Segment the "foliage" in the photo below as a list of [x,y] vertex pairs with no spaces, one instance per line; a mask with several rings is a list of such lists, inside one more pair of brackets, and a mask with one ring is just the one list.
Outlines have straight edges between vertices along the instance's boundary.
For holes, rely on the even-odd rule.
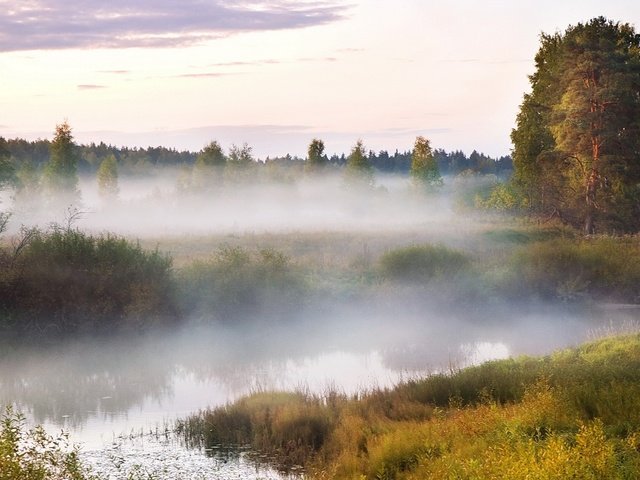
[[15,172],[15,167],[11,161],[11,156],[10,152],[7,147],[7,141],[2,137],[0,137],[0,190],[9,185],[14,185],[16,181]]
[[567,223],[582,227],[588,235],[598,228],[603,231],[638,231],[640,202],[638,155],[640,147],[640,38],[631,26],[612,22],[600,17],[587,23],[569,27],[564,33],[541,37],[541,47],[536,57],[537,71],[531,76],[532,92],[525,97],[513,132],[515,179],[527,196],[527,203],[534,212],[547,215],[558,215]]
[[114,155],[110,153],[100,164],[97,174],[98,191],[101,197],[105,200],[111,200],[117,197],[119,191],[118,184],[118,172],[117,161]]
[[252,149],[246,142],[240,147],[234,144],[230,148],[224,172],[225,180],[240,182],[247,182],[251,180],[253,171],[257,163],[254,161]]
[[375,184],[373,169],[369,162],[363,145],[362,140],[358,140],[356,144],[352,149],[350,155],[348,156],[345,171],[345,181],[347,185],[354,187],[371,187]]
[[319,450],[327,439],[330,431],[335,427],[336,419],[331,411],[325,406],[322,398],[302,393],[269,393],[265,392],[246,397],[233,404],[202,412],[179,423],[178,430],[192,444],[203,444],[207,446],[223,444],[251,445],[255,449],[276,459],[278,464],[285,469],[300,465]]
[[323,141],[319,139],[314,138],[311,142],[308,147],[307,161],[305,165],[305,170],[311,172],[316,172],[322,170],[326,165],[327,159],[324,153],[325,146]]
[[224,168],[227,162],[227,158],[224,153],[221,147],[217,141],[212,141],[197,155],[193,170],[192,177],[193,187],[197,190],[203,190],[205,191],[212,190],[221,184],[223,177]]
[[441,187],[443,183],[429,140],[419,135],[416,139],[412,156],[412,160],[410,173],[413,181],[414,187],[420,191],[429,193]]
[[33,333],[45,333],[52,335],[86,331],[97,332],[111,332],[121,329],[137,330],[151,324],[164,323],[174,316],[171,260],[157,251],[148,252],[122,238],[110,235],[92,236],[70,227],[64,228],[57,226],[48,231],[32,229],[23,231],[23,239],[13,253],[3,252],[4,267],[0,284],[3,307],[8,313],[8,321],[12,321],[14,330]]
[[526,198],[522,196],[520,191],[516,184],[510,183],[497,182],[485,192],[477,192],[475,199],[475,206],[480,209],[491,210],[499,212],[518,212],[526,208]]
[[39,426],[26,431],[24,416],[13,412],[12,408],[6,408],[0,424],[0,480],[82,480],[93,478],[79,461],[77,451],[70,449],[66,436],[62,435],[55,437],[49,435]]
[[49,161],[45,168],[44,177],[45,189],[52,200],[64,203],[73,203],[79,199],[77,165],[79,157],[76,144],[74,142],[70,126],[66,121],[61,124],[57,125],[54,138],[50,145],[50,152],[51,156]]
[[440,245],[427,245],[410,246],[390,251],[384,254],[380,260],[380,266],[383,276],[396,280],[412,282],[423,282],[435,279],[440,279],[454,276],[469,266],[470,261],[468,257],[462,253]]
[[180,297],[183,311],[197,314],[202,317],[226,321],[241,318],[271,317],[275,315],[280,317],[298,310],[304,297],[303,293],[305,288],[303,278],[285,255],[272,249],[264,249],[254,252],[238,247],[223,247],[211,259],[204,261],[196,261],[179,272]]
[[506,291],[534,294],[547,298],[559,298],[565,300],[575,300],[587,298],[598,298],[614,301],[626,301],[637,302],[640,298],[640,246],[635,238],[592,237],[581,239],[556,239],[544,242],[535,242],[515,254],[512,265],[513,277],[508,279],[508,285],[504,286]]

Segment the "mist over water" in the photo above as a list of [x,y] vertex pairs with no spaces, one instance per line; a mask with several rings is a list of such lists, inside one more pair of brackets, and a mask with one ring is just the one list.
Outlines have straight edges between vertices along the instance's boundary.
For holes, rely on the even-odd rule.
[[[397,247],[434,242],[481,256],[495,256],[498,270],[505,246],[489,241],[483,233],[501,220],[459,213],[460,187],[449,180],[440,194],[428,197],[416,195],[406,177],[380,177],[375,188],[361,189],[346,186],[341,176],[307,177],[299,181],[220,185],[205,192],[183,191],[177,185],[180,172],[168,170],[152,179],[120,178],[118,198],[107,202],[98,195],[94,178],[81,179],[82,202],[74,226],[90,233],[115,233],[172,255],[176,271],[196,260],[211,258],[224,244],[239,245],[250,249],[273,248],[290,257],[295,268],[305,268],[305,278],[321,286],[320,292],[283,317],[259,309],[223,322],[199,311],[175,328],[124,338],[113,337],[64,341],[61,345],[15,346],[0,355],[0,404],[15,404],[31,421],[44,424],[49,430],[69,429],[72,441],[79,442],[97,466],[116,454],[130,459],[140,454],[140,444],[122,444],[128,436],[136,441],[153,431],[162,437],[173,421],[203,409],[224,404],[252,392],[272,389],[309,391],[320,395],[330,390],[351,394],[391,387],[404,380],[510,356],[546,354],[558,348],[582,342],[604,325],[619,325],[635,320],[635,311],[602,310],[594,306],[573,307],[560,303],[504,301],[482,285],[473,285],[469,298],[451,296],[449,283],[427,285],[379,284],[371,278],[381,255]],[[18,232],[19,226],[68,222],[69,211],[62,207],[56,212],[36,204],[25,208],[15,204],[9,234]],[[170,449],[177,455],[188,455],[182,446],[154,444],[161,457]],[[185,458],[184,462],[199,462],[205,457]],[[356,272],[345,280],[346,272]]]

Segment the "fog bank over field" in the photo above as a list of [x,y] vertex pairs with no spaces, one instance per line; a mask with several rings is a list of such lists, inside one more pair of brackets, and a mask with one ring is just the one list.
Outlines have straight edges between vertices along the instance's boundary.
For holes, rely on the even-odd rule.
[[409,178],[405,176],[379,176],[374,187],[347,186],[342,176],[334,175],[307,177],[295,182],[279,182],[239,183],[228,185],[213,186],[205,191],[181,190],[177,184],[181,172],[169,170],[150,178],[124,177],[119,180],[119,193],[117,198],[105,199],[99,196],[94,178],[80,178],[81,201],[77,204],[49,207],[40,203],[28,206],[16,204],[13,209],[12,229],[16,229],[19,225],[45,225],[53,221],[64,223],[70,207],[81,212],[77,226],[85,230],[100,232],[106,231],[136,237],[193,234],[223,234],[343,231],[390,231],[431,225],[435,228],[449,228],[452,222],[464,221],[454,215],[449,194],[439,195],[426,198],[411,191]]

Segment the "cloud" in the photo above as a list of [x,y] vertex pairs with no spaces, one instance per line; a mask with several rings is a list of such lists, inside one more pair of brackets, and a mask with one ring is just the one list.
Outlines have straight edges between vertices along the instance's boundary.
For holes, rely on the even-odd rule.
[[81,85],[77,85],[78,90],[91,90],[107,88],[107,87],[103,85],[89,84],[79,84]]
[[179,78],[191,78],[195,79],[202,78],[215,78],[223,76],[230,75],[229,73],[213,72],[203,72],[201,73],[189,73],[177,75],[174,77]]
[[328,24],[344,18],[349,7],[344,3],[326,0],[265,0],[261,1],[241,0],[138,0],[134,2],[126,0],[32,0],[0,0],[0,51],[42,50],[78,48],[122,48],[141,47],[146,48],[187,46],[230,35],[238,32],[293,29]]
[[301,57],[290,60],[274,59],[262,59],[250,61],[242,61],[220,62],[209,64],[209,67],[233,67],[254,66],[275,65],[291,63],[323,62],[334,62],[338,60],[336,57],[328,57]]

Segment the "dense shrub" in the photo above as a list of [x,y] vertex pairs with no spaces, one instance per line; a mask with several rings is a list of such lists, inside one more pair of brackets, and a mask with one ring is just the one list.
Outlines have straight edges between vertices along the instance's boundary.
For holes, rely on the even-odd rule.
[[0,282],[5,320],[11,319],[15,329],[33,332],[59,333],[89,331],[111,331],[123,328],[134,329],[165,322],[174,316],[171,260],[157,251],[145,252],[141,247],[122,238],[110,235],[93,236],[71,228],[54,228],[48,231],[35,230],[31,232],[30,240],[17,256],[11,258],[4,252],[5,269]]
[[239,318],[248,319],[258,315],[267,317],[287,315],[298,310],[304,299],[305,284],[303,276],[284,254],[271,249],[265,249],[255,252],[238,247],[223,247],[208,261],[197,261],[179,272],[179,291],[183,311],[203,317],[225,321]]
[[617,301],[640,302],[640,240],[636,237],[591,237],[574,240],[570,239],[558,239],[530,244],[514,256],[512,267],[513,274],[504,290],[524,294],[531,294],[549,298],[559,298],[565,300],[587,299],[596,298]]
[[470,259],[464,254],[441,245],[414,245],[390,251],[384,254],[380,260],[380,266],[383,276],[396,280],[410,282],[424,282],[434,279],[450,278],[470,266]]
[[24,416],[14,413],[11,409],[7,409],[0,423],[0,480],[82,480],[92,478],[78,460],[77,451],[69,449],[68,440],[63,436],[55,437],[49,436],[40,426],[28,431],[25,427]]

